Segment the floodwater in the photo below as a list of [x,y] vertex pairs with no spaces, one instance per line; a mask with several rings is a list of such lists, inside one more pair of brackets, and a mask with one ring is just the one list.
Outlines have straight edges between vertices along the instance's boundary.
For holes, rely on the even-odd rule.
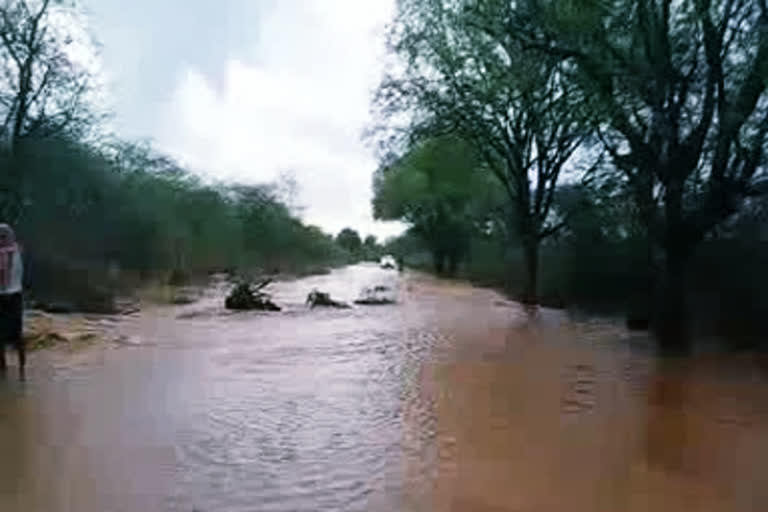
[[[5,511],[390,511],[762,511],[768,509],[768,385],[764,362],[752,356],[700,356],[674,361],[657,360],[643,337],[633,336],[608,322],[572,323],[556,312],[543,311],[531,320],[521,308],[488,290],[360,265],[315,277],[272,285],[277,303],[287,306],[283,313],[227,313],[220,309],[221,291],[214,289],[197,305],[152,309],[122,320],[114,327],[127,342],[94,347],[64,358],[45,352],[34,354],[27,382],[0,380],[0,510]],[[353,300],[362,286],[382,283],[398,288],[399,304],[342,310],[306,309],[301,302],[314,286],[340,299]]]

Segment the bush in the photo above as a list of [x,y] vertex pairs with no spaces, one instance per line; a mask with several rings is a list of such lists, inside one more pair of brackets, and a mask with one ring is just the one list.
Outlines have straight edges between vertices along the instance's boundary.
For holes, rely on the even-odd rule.
[[183,284],[196,275],[204,275],[215,269],[263,270],[276,268],[281,271],[299,273],[308,268],[326,267],[345,262],[345,254],[330,237],[317,228],[304,225],[278,197],[274,186],[266,185],[224,187],[205,184],[170,159],[145,146],[122,143],[111,148],[97,148],[66,140],[28,140],[18,146],[13,158],[6,155],[0,162],[5,168],[4,176],[21,176],[21,182],[4,184],[11,192],[0,197],[0,210],[15,227],[29,263],[27,282],[34,296],[72,302],[78,309],[107,303],[115,292],[140,280],[152,279],[173,284]]

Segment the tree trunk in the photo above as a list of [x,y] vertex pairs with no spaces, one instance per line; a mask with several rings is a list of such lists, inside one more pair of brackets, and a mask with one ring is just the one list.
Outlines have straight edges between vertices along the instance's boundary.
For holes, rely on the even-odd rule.
[[522,303],[534,305],[538,304],[538,277],[539,255],[539,240],[533,237],[528,237],[524,242],[524,256],[526,271],[526,283],[522,299]]
[[642,274],[644,278],[640,291],[639,304],[634,305],[640,310],[635,312],[643,324],[645,329],[649,328],[651,321],[651,313],[655,291],[654,283],[656,278],[654,260],[654,246],[656,233],[654,231],[656,227],[654,222],[655,208],[653,197],[653,173],[646,172],[642,181],[641,204],[641,221],[645,228],[644,239],[644,268]]
[[654,259],[654,241],[647,229],[641,240],[638,250],[642,249],[642,257],[633,262],[633,272],[638,278],[633,284],[627,306],[626,325],[632,330],[648,330],[651,324],[655,296],[657,295],[656,284],[657,280]]
[[664,269],[663,292],[660,302],[661,307],[656,319],[656,331],[660,344],[661,351],[669,353],[684,353],[688,351],[689,347],[685,298],[686,292],[686,267],[691,251],[690,235],[685,226],[682,215],[682,184],[673,182],[668,184],[665,205],[666,228],[665,239],[666,260]]
[[433,254],[433,262],[435,273],[439,275],[443,275],[445,270],[445,255],[440,251],[434,251]]
[[458,254],[450,253],[447,258],[448,265],[447,270],[449,276],[455,276],[458,266]]
[[689,348],[689,341],[687,327],[686,300],[686,272],[687,252],[683,245],[673,245],[667,249],[667,254],[663,284],[663,295],[660,302],[660,310],[657,315],[656,326],[656,331],[662,351],[668,353],[686,353]]
[[24,192],[23,187],[23,175],[21,171],[22,167],[20,163],[24,158],[13,154],[8,153],[5,163],[4,175],[0,181],[0,220],[13,225],[17,225],[21,217],[24,204],[23,196]]

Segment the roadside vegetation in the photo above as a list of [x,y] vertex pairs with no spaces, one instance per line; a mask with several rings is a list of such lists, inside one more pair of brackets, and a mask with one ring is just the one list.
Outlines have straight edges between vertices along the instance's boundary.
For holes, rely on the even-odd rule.
[[[765,226],[768,134],[768,5],[765,1],[727,0],[582,2],[566,0],[477,0],[456,2],[401,0],[388,34],[393,61],[375,96],[376,125],[372,132],[382,151],[373,207],[378,218],[398,218],[413,226],[392,248],[418,247],[433,255],[437,272],[462,274],[502,286],[526,303],[547,303],[625,312],[632,326],[652,326],[665,349],[686,349],[691,332],[716,332],[758,340],[767,331],[768,292],[764,290],[765,270],[758,262],[768,260],[768,233]],[[442,265],[439,244],[455,244],[453,263]],[[489,178],[477,182],[496,191],[478,192],[467,183],[480,173]]]
[[293,198],[286,197],[280,184],[220,184],[207,182],[149,143],[122,140],[106,133],[99,81],[85,57],[94,47],[73,3],[44,0],[11,0],[0,6],[0,173],[0,219],[13,225],[24,248],[28,298],[49,303],[53,301],[74,309],[110,311],[114,295],[148,281],[180,284],[214,271],[296,274],[319,271],[357,258],[317,227],[305,225],[289,206]]

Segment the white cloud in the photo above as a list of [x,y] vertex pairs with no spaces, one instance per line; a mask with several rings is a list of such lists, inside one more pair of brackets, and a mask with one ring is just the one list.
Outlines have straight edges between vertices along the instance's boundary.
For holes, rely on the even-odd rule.
[[217,178],[253,182],[273,180],[284,170],[292,171],[301,189],[299,201],[304,207],[304,219],[334,233],[349,224],[363,233],[373,233],[383,237],[401,231],[402,225],[395,223],[374,223],[370,215],[371,175],[377,164],[359,137],[368,122],[370,95],[380,76],[383,50],[383,26],[393,11],[392,1],[316,0],[312,1],[281,1],[253,22],[257,38],[253,47],[244,52],[253,58],[229,57],[223,65],[223,77],[211,77],[192,64],[180,66],[170,99],[157,114],[152,134],[160,147],[170,152],[195,169]]

